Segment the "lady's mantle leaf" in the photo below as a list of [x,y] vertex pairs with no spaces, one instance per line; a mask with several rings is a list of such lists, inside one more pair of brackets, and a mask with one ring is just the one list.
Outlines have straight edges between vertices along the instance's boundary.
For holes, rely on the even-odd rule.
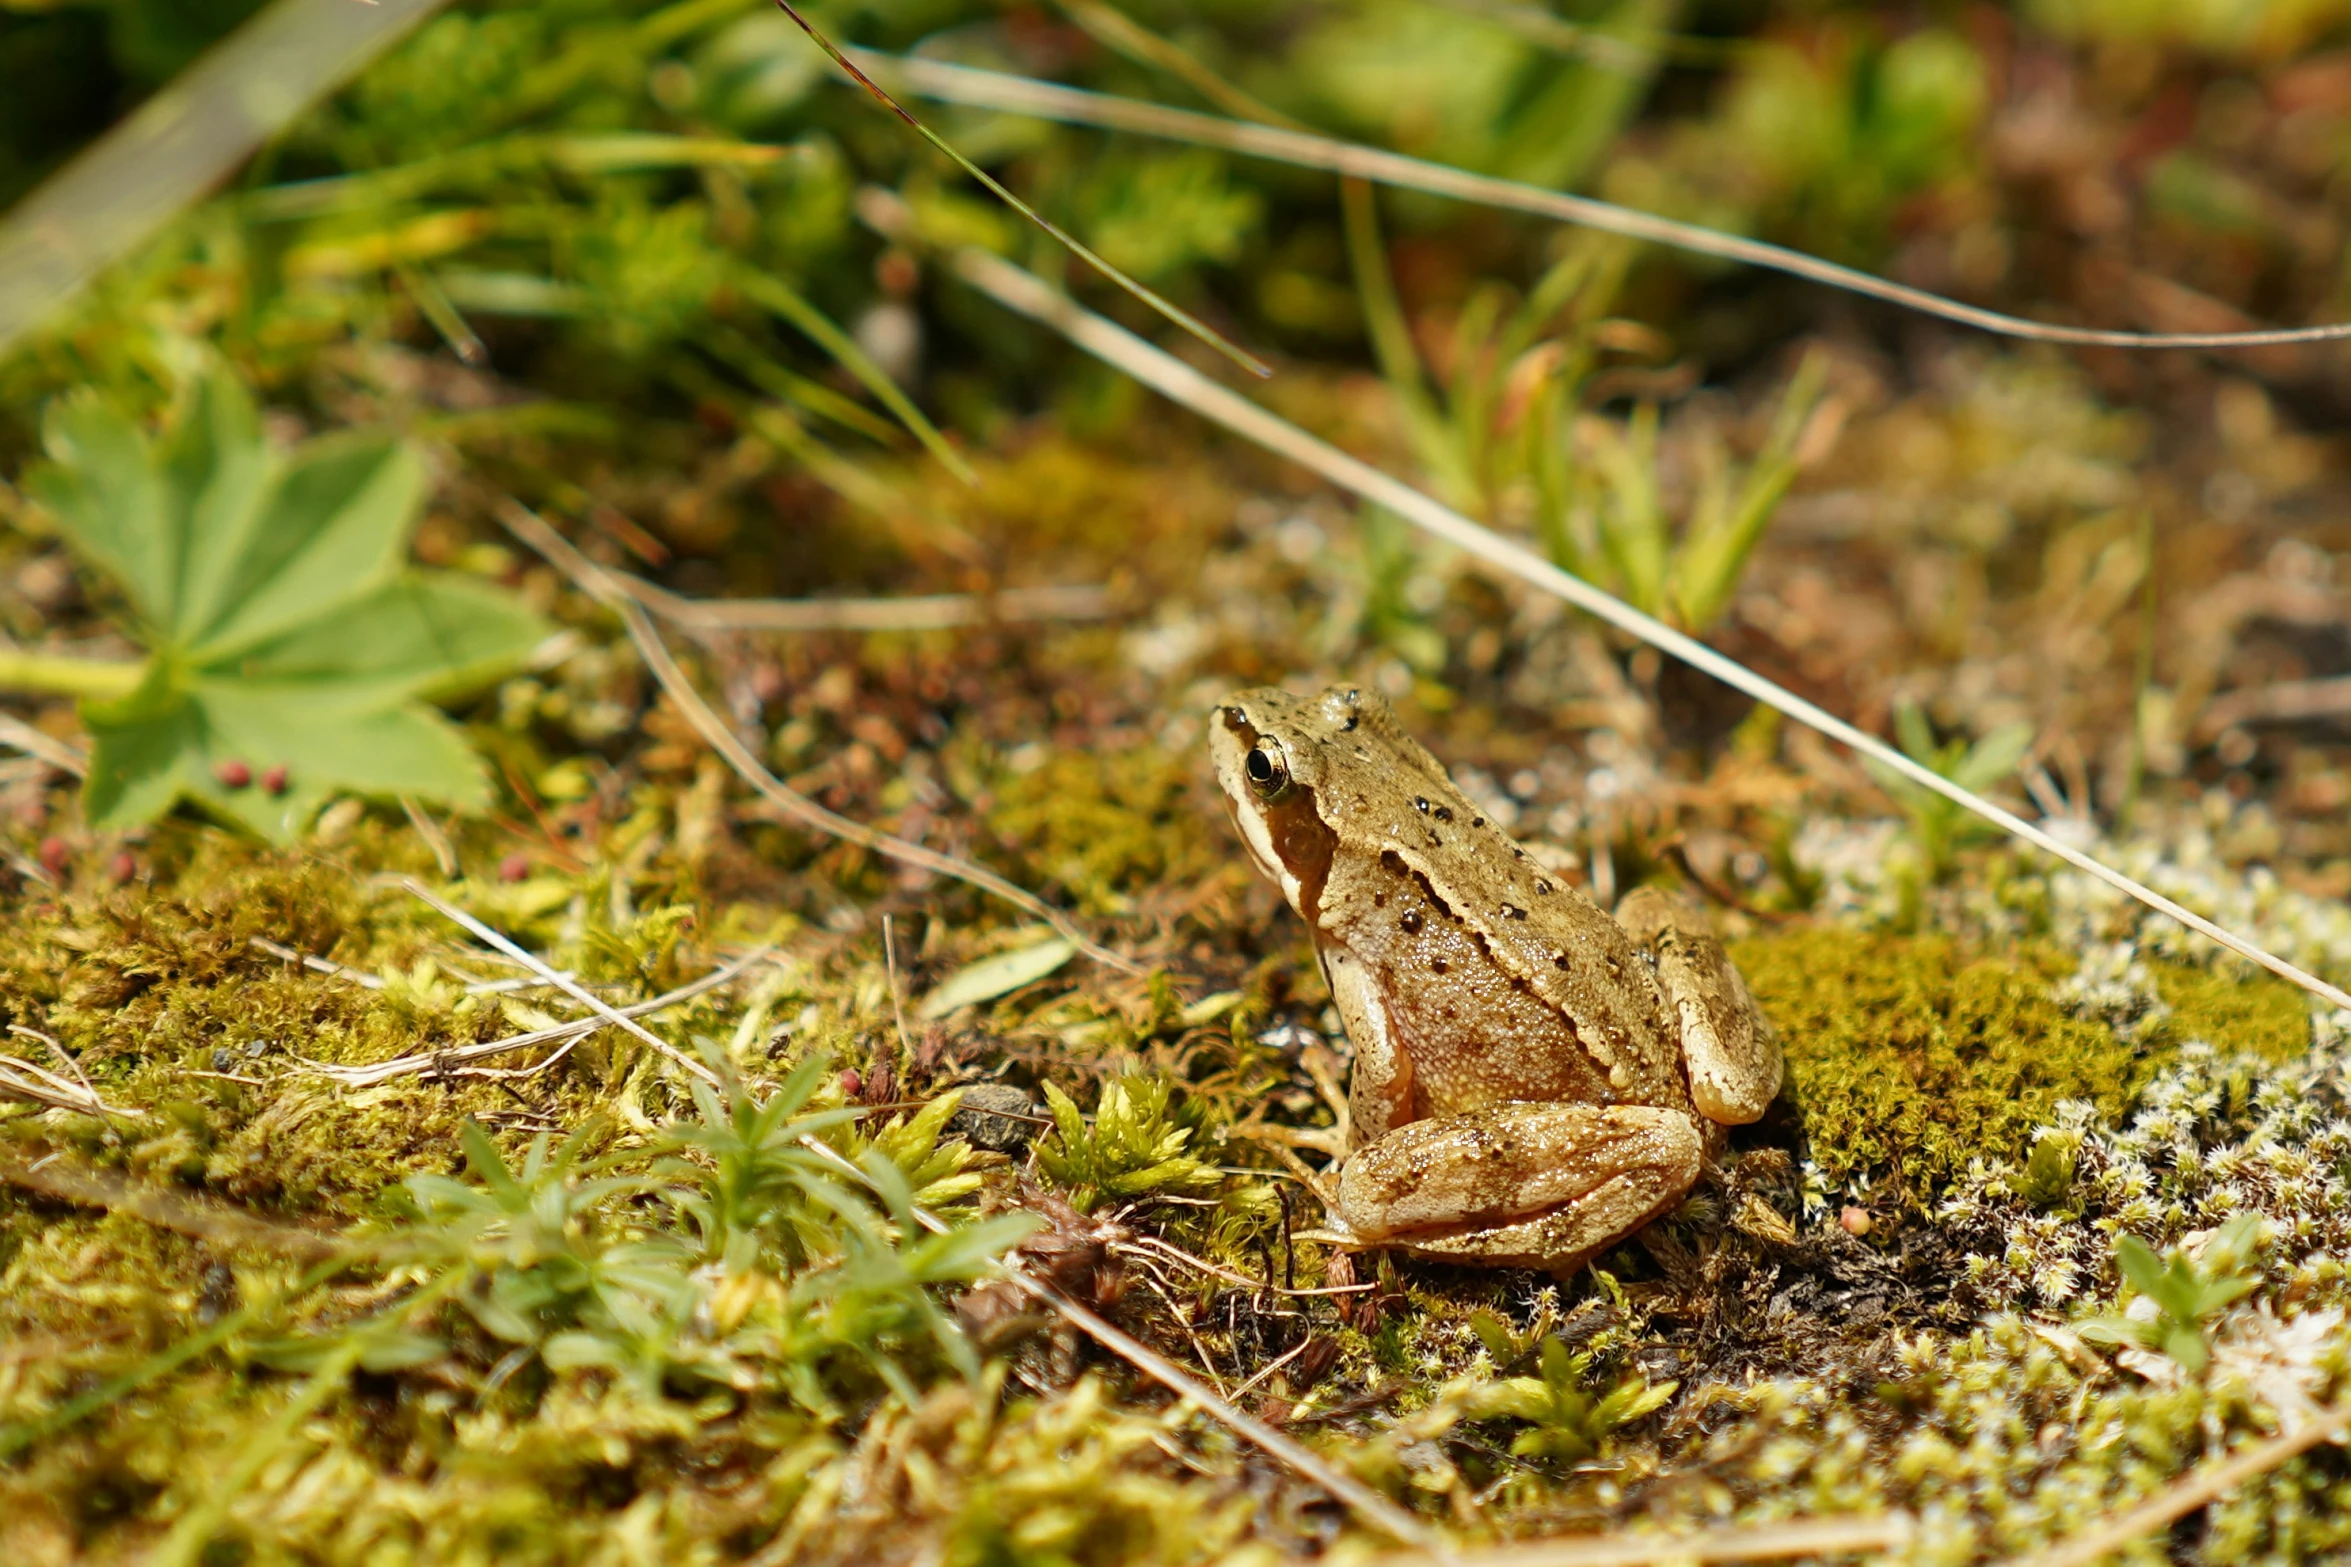
[[421,703],[477,685],[514,666],[546,634],[542,621],[510,596],[472,580],[403,570],[407,541],[427,483],[415,450],[379,433],[327,437],[283,453],[269,447],[245,390],[224,367],[198,378],[179,417],[159,440],[90,395],[69,397],[50,408],[44,432],[52,462],[31,481],[78,552],[120,582],[152,657],[138,691],[119,701],[84,704],[95,745],[85,802],[93,826],[125,826],[152,819],[183,799],[272,838],[289,839],[333,793],[405,794],[464,808],[487,802],[486,776],[455,730]]

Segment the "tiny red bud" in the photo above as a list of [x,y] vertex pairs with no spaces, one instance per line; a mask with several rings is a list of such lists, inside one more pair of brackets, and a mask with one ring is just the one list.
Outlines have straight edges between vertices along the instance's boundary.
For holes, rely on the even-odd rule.
[[862,1076],[853,1068],[842,1070],[839,1076],[839,1082],[845,1096],[851,1099],[856,1099],[861,1095],[863,1087]]
[[122,885],[134,880],[138,873],[138,865],[134,856],[125,849],[114,854],[108,862],[108,874],[113,884]]
[[252,781],[252,771],[250,765],[241,760],[232,759],[220,762],[215,769],[216,780],[226,789],[239,790],[248,786]]
[[43,839],[38,848],[38,860],[45,871],[52,877],[62,877],[70,862],[72,848],[63,837],[52,835]]
[[1840,1226],[1850,1234],[1856,1237],[1866,1236],[1873,1228],[1873,1219],[1866,1210],[1857,1206],[1847,1205],[1841,1211],[1839,1217]]
[[500,861],[497,873],[500,881],[507,883],[517,883],[527,878],[531,868],[530,862],[524,854],[518,852],[507,855]]
[[262,786],[272,796],[281,796],[286,792],[288,785],[288,769],[283,763],[269,767],[262,775]]

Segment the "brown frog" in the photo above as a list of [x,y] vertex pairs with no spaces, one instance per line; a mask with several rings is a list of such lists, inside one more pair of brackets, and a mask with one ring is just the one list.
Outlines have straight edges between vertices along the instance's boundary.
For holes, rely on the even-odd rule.
[[1681,1201],[1730,1126],[1759,1119],[1781,1085],[1781,1051],[1742,979],[1699,916],[1656,888],[1637,889],[1620,902],[1615,919],[1531,857],[1467,798],[1375,693],[1339,686],[1305,699],[1275,688],[1235,692],[1217,705],[1208,727],[1217,774],[1244,844],[1308,926],[1354,1053],[1348,1154],[1338,1176],[1334,1225],[1353,1240],[1465,1263],[1537,1267],[1564,1275]]

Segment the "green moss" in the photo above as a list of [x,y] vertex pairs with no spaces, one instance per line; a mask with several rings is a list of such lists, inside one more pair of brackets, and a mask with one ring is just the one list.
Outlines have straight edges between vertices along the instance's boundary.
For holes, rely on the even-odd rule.
[[2155,1062],[2099,1024],[2073,1017],[2051,997],[2047,977],[2034,966],[1997,958],[1969,959],[1941,937],[1913,937],[1813,928],[1735,943],[1732,954],[1784,1039],[1792,1093],[1814,1161],[1833,1182],[1861,1175],[1894,1177],[1911,1200],[1920,1202],[1977,1156],[2011,1156],[2063,1098],[2089,1099],[2108,1119],[2119,1115],[2149,1076]]
[[1104,753],[1060,748],[1035,769],[1004,779],[988,817],[990,827],[1018,859],[1008,873],[1034,889],[1064,892],[1090,914],[1132,913],[1139,895],[1160,886],[1185,884],[1211,864],[1203,819],[1187,799],[1194,777],[1194,760],[1142,747]]
[[2169,962],[2154,966],[2157,991],[2174,1012],[2165,1027],[2168,1038],[2203,1039],[2231,1050],[2246,1050],[2276,1061],[2291,1060],[2309,1049],[2311,1034],[2309,998],[2297,988],[2266,973],[2248,972],[2246,966],[2231,963],[2209,968]]

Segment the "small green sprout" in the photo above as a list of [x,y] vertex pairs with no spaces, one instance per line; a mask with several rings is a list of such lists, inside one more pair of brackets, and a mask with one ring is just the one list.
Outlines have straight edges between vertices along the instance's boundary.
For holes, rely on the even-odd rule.
[[2081,1138],[2080,1133],[2051,1130],[2042,1133],[2033,1144],[2024,1168],[2010,1184],[2018,1197],[2043,1210],[2057,1209],[2072,1189],[2076,1175]]
[[1679,1382],[1669,1381],[1653,1385],[1637,1374],[1621,1377],[1606,1392],[1595,1394],[1590,1385],[1593,1356],[1571,1350],[1563,1340],[1555,1337],[1542,1342],[1538,1376],[1503,1378],[1469,1390],[1464,1414],[1473,1419],[1508,1418],[1527,1425],[1511,1439],[1510,1452],[1522,1457],[1570,1464],[1598,1454],[1613,1433],[1654,1413],[1675,1395]]
[[[2004,726],[1970,743],[1956,740],[1938,745],[1923,711],[1907,699],[1896,706],[1896,737],[1908,757],[1963,789],[1980,794],[2011,775],[2031,745],[2032,727],[2021,722]],[[1864,759],[1872,775],[1910,819],[1912,837],[1925,860],[1930,880],[1939,883],[1948,878],[1955,866],[1957,849],[1974,840],[1997,835],[1999,829],[1943,796],[1894,772],[1882,764]]]
[[2191,1260],[2177,1248],[2162,1260],[2146,1244],[2127,1234],[2117,1237],[2114,1249],[2117,1266],[2130,1286],[2157,1308],[2153,1318],[2099,1317],[2078,1324],[2076,1331],[2087,1342],[2111,1346],[2125,1345],[2167,1355],[2191,1376],[2203,1374],[2211,1359],[2206,1325],[2260,1284],[2253,1260],[2260,1241],[2260,1215],[2248,1213],[2233,1219],[2212,1234],[2198,1259]]
[[1175,1123],[1169,1111],[1170,1085],[1156,1076],[1137,1073],[1105,1084],[1090,1128],[1069,1096],[1048,1082],[1043,1089],[1057,1129],[1036,1145],[1035,1160],[1043,1174],[1068,1189],[1071,1202],[1082,1211],[1090,1211],[1105,1198],[1128,1198],[1203,1190],[1215,1186],[1221,1177],[1214,1167],[1185,1152],[1193,1130]]

